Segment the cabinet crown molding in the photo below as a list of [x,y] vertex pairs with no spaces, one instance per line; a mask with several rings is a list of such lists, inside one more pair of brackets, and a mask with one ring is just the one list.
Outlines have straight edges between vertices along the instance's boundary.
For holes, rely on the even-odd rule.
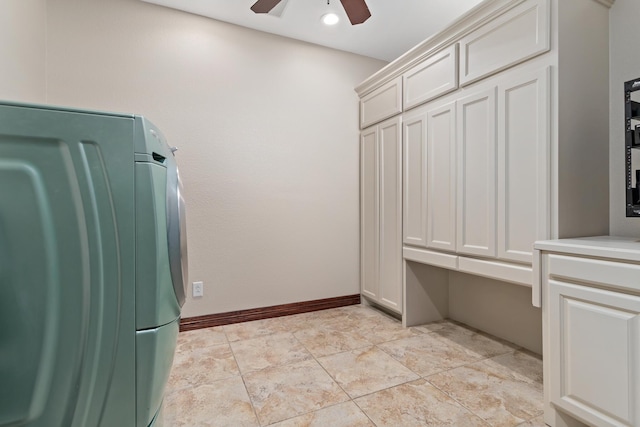
[[[402,55],[368,78],[354,89],[362,97],[400,75],[433,54],[455,43],[464,36],[508,10],[527,0],[486,0],[455,20],[442,31],[431,36]],[[600,0],[606,2],[611,0]]]
[[[428,57],[456,43],[463,37],[510,9],[514,8],[527,0],[486,0],[481,3],[454,21],[443,30],[428,38],[414,47],[356,86],[355,90],[361,98],[381,86],[399,76]],[[595,2],[611,8],[616,0],[584,0]]]

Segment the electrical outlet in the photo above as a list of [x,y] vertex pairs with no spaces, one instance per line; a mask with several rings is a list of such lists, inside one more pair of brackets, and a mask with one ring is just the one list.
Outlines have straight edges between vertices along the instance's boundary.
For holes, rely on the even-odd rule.
[[193,282],[192,285],[192,296],[195,297],[202,297],[204,294],[203,282],[201,281],[197,281],[199,282]]

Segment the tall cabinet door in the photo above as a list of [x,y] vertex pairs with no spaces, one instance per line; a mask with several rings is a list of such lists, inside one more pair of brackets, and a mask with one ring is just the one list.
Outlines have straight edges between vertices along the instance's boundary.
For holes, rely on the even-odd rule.
[[372,127],[362,132],[360,148],[360,193],[361,205],[360,209],[361,221],[361,290],[363,294],[373,299],[377,299],[379,294],[378,289],[378,241],[379,231],[378,172],[378,144],[377,127]]
[[426,205],[427,213],[426,219],[427,225],[427,246],[432,248],[451,251],[456,251],[456,199],[456,161],[455,118],[456,112],[455,101],[427,112],[427,201]]
[[457,104],[457,228],[456,232],[458,253],[492,257],[496,255],[496,114],[495,88],[461,98]]
[[380,235],[379,242],[380,248],[379,281],[380,303],[397,312],[402,312],[402,180],[401,176],[402,164],[401,121],[400,116],[379,124],[379,171]]
[[408,245],[426,247],[427,234],[426,230],[427,188],[427,146],[426,142],[427,130],[427,122],[425,109],[421,108],[403,117],[403,145],[404,149],[403,192],[403,242]]
[[533,263],[533,241],[549,238],[548,200],[549,130],[550,106],[549,68],[536,72],[523,74],[509,81],[498,85],[498,208],[497,253],[498,257],[510,261]]

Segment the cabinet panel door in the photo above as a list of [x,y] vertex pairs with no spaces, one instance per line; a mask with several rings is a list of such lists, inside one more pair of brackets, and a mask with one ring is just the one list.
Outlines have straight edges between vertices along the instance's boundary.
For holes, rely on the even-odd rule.
[[453,102],[427,112],[427,183],[428,187],[427,196],[427,246],[432,248],[455,251],[456,247],[456,197],[455,117],[455,102]]
[[598,426],[637,426],[640,421],[640,369],[638,365],[640,358],[640,297],[594,288],[549,280],[550,342],[551,373],[550,398],[552,403]]
[[426,147],[426,129],[427,123],[425,111],[422,108],[403,118],[404,167],[403,175],[404,179],[403,214],[403,242],[408,245],[426,247],[426,225],[427,191],[426,162],[427,158]]
[[526,73],[498,86],[498,238],[497,250],[499,258],[519,262],[532,263],[534,241],[549,238],[548,202],[549,126],[550,109],[549,98],[549,69],[543,69],[536,73]]
[[525,61],[550,49],[550,0],[530,0],[520,2],[520,4],[472,32],[460,40],[460,85],[467,85],[488,75]]
[[404,96],[403,101],[405,111],[428,101],[436,98],[454,90],[458,87],[457,70],[457,44],[455,44],[423,61],[408,71],[403,76],[403,92]]
[[361,206],[360,210],[361,220],[361,289],[363,294],[372,298],[378,298],[378,244],[379,226],[378,193],[378,174],[377,131],[375,127],[364,131],[361,135],[361,153],[360,182]]
[[380,162],[379,166],[380,176],[379,180],[380,192],[380,232],[379,291],[379,302],[391,309],[398,312],[402,313],[402,182],[401,171],[402,165],[401,118],[397,117],[379,125],[379,150]]
[[381,87],[363,97],[360,102],[360,126],[362,129],[366,127],[379,122],[394,115],[402,112],[402,76],[399,76]]
[[457,252],[492,257],[496,255],[496,124],[495,89],[488,90],[460,99],[457,103],[457,225],[456,233]]

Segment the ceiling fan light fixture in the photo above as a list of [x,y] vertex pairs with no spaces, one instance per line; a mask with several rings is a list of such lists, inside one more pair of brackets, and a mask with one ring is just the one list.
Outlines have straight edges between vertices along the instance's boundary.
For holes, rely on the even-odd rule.
[[337,24],[338,23],[340,19],[338,15],[332,12],[330,12],[323,15],[322,15],[321,19],[322,23],[328,26],[332,26]]

